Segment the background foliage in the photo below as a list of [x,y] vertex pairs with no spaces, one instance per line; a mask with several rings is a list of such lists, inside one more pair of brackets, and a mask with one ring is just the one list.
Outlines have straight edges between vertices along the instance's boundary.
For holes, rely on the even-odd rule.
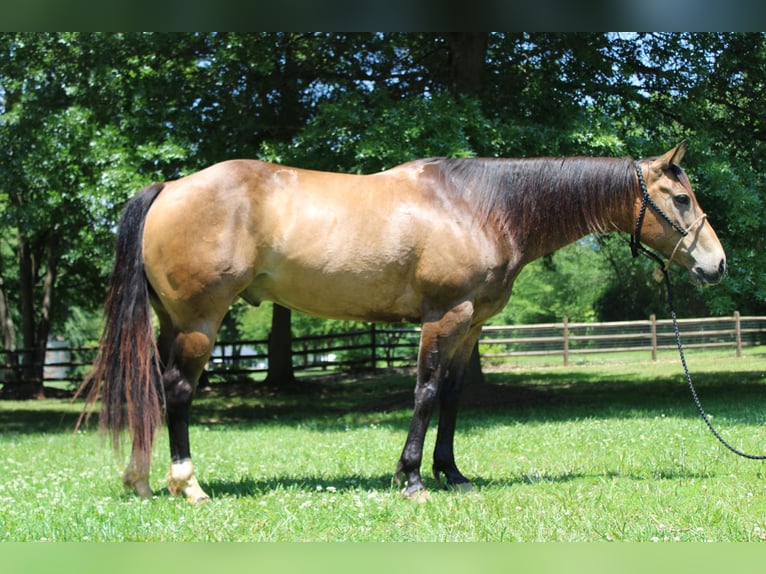
[[[15,387],[41,392],[41,376],[33,356],[14,353],[19,348],[35,349],[39,357],[49,336],[64,336],[73,341],[95,341],[111,258],[113,234],[122,203],[143,185],[189,173],[224,158],[253,157],[305,167],[362,173],[377,171],[417,157],[433,156],[628,155],[641,158],[661,153],[685,137],[691,142],[685,163],[702,203],[727,250],[731,273],[722,285],[702,292],[676,277],[679,314],[762,314],[766,308],[766,278],[758,257],[764,249],[764,206],[766,38],[763,34],[702,33],[698,34],[391,33],[379,34],[296,33],[62,34],[5,33],[0,36],[0,323],[6,358],[16,369]],[[631,260],[622,237],[592,237],[530,265],[518,280],[511,303],[497,320],[512,323],[560,319],[564,314],[574,320],[629,319],[665,314],[662,289],[651,280],[651,264]],[[263,338],[270,328],[268,307],[257,310],[237,305],[226,325],[226,334]],[[294,315],[294,332],[316,332],[329,328],[325,322]]]

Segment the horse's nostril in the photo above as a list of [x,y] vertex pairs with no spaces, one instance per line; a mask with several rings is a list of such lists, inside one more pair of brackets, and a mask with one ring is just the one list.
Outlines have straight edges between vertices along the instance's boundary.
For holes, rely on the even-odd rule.
[[719,268],[718,269],[721,276],[725,275],[726,271],[726,260],[722,259],[719,264]]

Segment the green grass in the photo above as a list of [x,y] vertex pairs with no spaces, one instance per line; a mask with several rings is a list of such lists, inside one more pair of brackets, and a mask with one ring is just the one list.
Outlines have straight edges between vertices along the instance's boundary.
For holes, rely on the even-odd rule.
[[[115,458],[94,429],[71,433],[81,405],[62,400],[0,403],[0,540],[113,541],[596,541],[756,541],[766,539],[766,486],[763,463],[740,459],[719,446],[697,415],[677,361],[508,370],[487,374],[487,385],[468,387],[456,439],[457,462],[476,487],[470,494],[441,491],[428,473],[435,432],[428,432],[423,470],[433,499],[421,505],[401,499],[391,478],[409,423],[413,382],[410,375],[346,378],[331,382],[308,383],[310,391],[287,396],[274,396],[259,390],[246,396],[220,388],[202,395],[195,404],[191,441],[200,482],[212,496],[211,503],[195,507],[169,495],[163,484],[168,465],[165,431],[158,437],[151,480],[157,496],[145,502],[121,490],[121,457]],[[720,353],[688,353],[702,401],[723,434],[737,446],[757,453],[766,452],[765,418],[766,358],[755,348],[738,361]]]

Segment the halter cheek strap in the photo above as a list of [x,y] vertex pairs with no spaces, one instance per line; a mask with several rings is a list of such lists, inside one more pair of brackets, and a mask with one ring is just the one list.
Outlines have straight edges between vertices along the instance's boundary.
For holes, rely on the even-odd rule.
[[676,244],[664,268],[666,272],[669,268],[674,258],[677,251],[687,237],[690,232],[696,227],[700,225],[706,220],[707,216],[703,213],[700,217],[695,220],[690,226],[685,229],[685,232]]
[[639,162],[635,160],[634,164],[642,195],[642,201],[638,217],[636,223],[635,231],[630,240],[631,251],[634,258],[638,256],[640,252],[645,253],[662,264],[661,258],[641,245],[640,239],[640,235],[647,208],[647,206],[651,206],[654,211],[674,228],[681,236],[675,246],[668,260],[664,266],[663,271],[667,272],[679,248],[693,229],[703,224],[707,217],[704,213],[686,228],[681,227],[678,223],[671,219],[669,215],[663,211],[649,195]]

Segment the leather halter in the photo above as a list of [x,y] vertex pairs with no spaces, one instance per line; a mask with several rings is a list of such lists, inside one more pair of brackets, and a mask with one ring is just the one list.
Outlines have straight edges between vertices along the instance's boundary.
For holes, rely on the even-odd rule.
[[631,237],[630,242],[631,250],[633,257],[637,257],[641,251],[661,263],[661,259],[642,245],[640,241],[640,235],[647,208],[647,206],[651,206],[653,210],[673,227],[681,236],[674,248],[667,262],[663,268],[664,272],[668,270],[680,246],[693,229],[700,225],[705,221],[707,217],[704,213],[686,228],[682,227],[672,219],[668,214],[663,211],[649,195],[640,165],[638,161],[634,161],[634,165],[642,194],[642,201],[634,233]]

